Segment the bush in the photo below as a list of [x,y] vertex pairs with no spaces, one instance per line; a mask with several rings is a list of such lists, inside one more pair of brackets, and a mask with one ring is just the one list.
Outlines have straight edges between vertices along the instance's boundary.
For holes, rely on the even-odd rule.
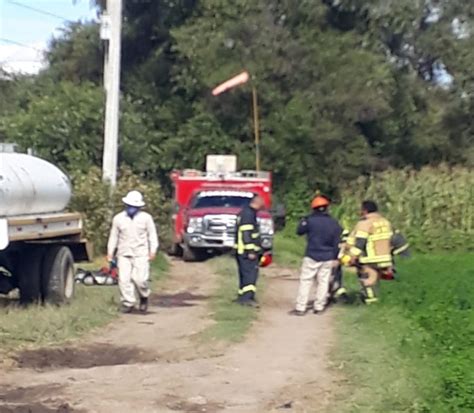
[[83,213],[85,220],[85,235],[94,245],[94,250],[98,253],[105,252],[112,216],[123,208],[122,198],[129,190],[137,190],[143,193],[147,204],[145,210],[152,214],[158,227],[161,247],[167,247],[169,240],[169,204],[166,200],[159,184],[155,182],[147,181],[138,175],[132,173],[130,169],[124,168],[120,172],[116,188],[110,199],[110,187],[102,182],[101,172],[99,168],[91,168],[87,174],[76,174],[73,178],[74,195],[69,209]]
[[346,224],[355,222],[360,204],[363,199],[372,199],[378,202],[380,209],[392,222],[394,226],[402,231],[417,250],[424,252],[436,250],[441,251],[472,251],[474,247],[472,241],[474,234],[474,170],[461,167],[440,166],[440,167],[425,167],[418,171],[410,169],[404,170],[389,170],[368,178],[361,178],[342,191],[341,195],[342,201],[334,210],[334,214]]

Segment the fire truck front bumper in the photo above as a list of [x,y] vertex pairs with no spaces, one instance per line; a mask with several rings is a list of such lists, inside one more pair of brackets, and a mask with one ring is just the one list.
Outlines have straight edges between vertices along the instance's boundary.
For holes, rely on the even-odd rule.
[[[235,238],[234,234],[228,234],[212,235],[196,233],[189,234],[190,233],[184,235],[184,240],[187,245],[193,248],[214,249],[218,249],[222,250],[234,248],[235,242]],[[272,249],[273,245],[273,235],[261,235],[261,244],[263,249],[267,251]]]

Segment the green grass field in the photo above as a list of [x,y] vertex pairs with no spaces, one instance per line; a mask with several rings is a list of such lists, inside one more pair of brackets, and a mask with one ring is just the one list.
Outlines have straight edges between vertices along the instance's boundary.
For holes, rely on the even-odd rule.
[[[8,303],[5,299],[1,302],[5,305],[0,308],[0,352],[8,352],[25,347],[39,347],[60,343],[79,336],[94,329],[105,325],[118,315],[119,300],[117,287],[100,286],[100,287],[76,285],[75,298],[71,304],[63,307],[47,306],[32,306],[25,309],[19,307],[14,303]],[[160,255],[153,265],[152,270],[152,280],[155,282],[162,279],[168,267],[168,263],[163,255]]]
[[[214,260],[211,265],[214,267],[219,277],[216,290],[211,301],[212,318],[216,322],[206,329],[200,334],[200,338],[204,341],[211,340],[230,342],[237,342],[242,340],[256,318],[259,311],[254,309],[242,306],[232,301],[236,298],[237,288],[237,272],[235,260],[229,257],[224,256]],[[261,278],[258,283],[259,293],[263,292],[263,284]]]
[[[474,411],[474,254],[448,255],[415,255],[412,259],[398,263],[399,277],[397,281],[383,281],[381,285],[381,303],[367,307],[355,304],[333,308],[338,343],[332,354],[333,366],[343,377],[334,405],[334,412],[368,413],[399,412],[469,413]],[[278,235],[276,243],[276,261],[286,265],[299,263],[304,242]],[[357,278],[349,273],[345,278],[347,286],[354,291],[358,290]]]

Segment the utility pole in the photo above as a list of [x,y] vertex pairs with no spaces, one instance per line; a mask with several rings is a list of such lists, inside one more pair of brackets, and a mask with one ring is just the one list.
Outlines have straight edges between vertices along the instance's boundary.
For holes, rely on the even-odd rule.
[[101,37],[105,42],[104,73],[104,84],[106,99],[104,134],[103,169],[103,180],[108,183],[114,188],[116,184],[118,151],[119,119],[120,79],[121,53],[121,34],[122,12],[122,0],[107,0],[106,4],[106,8],[101,20]]
[[260,170],[260,135],[258,107],[257,94],[257,90],[255,85],[253,83],[252,87],[253,115],[255,145],[256,159],[256,171],[259,172]]

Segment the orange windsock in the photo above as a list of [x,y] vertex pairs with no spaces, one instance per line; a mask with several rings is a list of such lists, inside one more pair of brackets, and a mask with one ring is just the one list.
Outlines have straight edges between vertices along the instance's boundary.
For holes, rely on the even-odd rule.
[[216,96],[230,89],[239,85],[244,84],[249,80],[249,75],[247,71],[244,71],[223,83],[219,85],[215,88],[212,91],[212,96]]

